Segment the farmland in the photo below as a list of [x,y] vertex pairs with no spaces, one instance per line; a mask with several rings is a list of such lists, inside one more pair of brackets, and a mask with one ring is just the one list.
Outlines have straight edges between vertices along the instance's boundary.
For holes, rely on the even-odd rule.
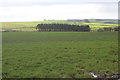
[[36,29],[37,24],[49,24],[56,23],[67,24],[71,24],[74,25],[72,24],[77,25],[90,25],[91,30],[94,31],[98,30],[100,28],[106,27],[110,27],[114,28],[114,27],[118,26],[118,24],[114,24],[102,23],[96,23],[92,21],[91,23],[79,22],[71,22],[64,20],[55,20],[51,21],[43,21],[29,22],[1,22],[2,24],[2,30],[0,27],[0,31],[22,31],[27,32],[25,31],[32,32],[30,31],[34,32],[38,31]]
[[[3,78],[93,78],[93,76],[89,73],[94,73],[99,74],[101,78],[112,77],[116,77],[112,74],[118,74],[118,32],[3,32],[3,55],[2,53],[3,59]],[[31,25],[36,25],[33,23],[31,23]]]

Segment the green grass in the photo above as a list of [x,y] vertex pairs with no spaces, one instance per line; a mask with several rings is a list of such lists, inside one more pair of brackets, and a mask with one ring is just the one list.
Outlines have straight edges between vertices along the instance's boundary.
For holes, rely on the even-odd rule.
[[3,32],[3,78],[70,78],[74,77],[79,78],[93,78],[91,77],[93,76],[88,73],[91,72],[97,73],[103,75],[108,75],[117,74],[118,72],[118,44],[117,39],[118,41],[118,33],[116,32]]
[[36,28],[37,24],[40,24],[37,22],[2,22],[2,31],[10,30],[23,31],[37,31]]

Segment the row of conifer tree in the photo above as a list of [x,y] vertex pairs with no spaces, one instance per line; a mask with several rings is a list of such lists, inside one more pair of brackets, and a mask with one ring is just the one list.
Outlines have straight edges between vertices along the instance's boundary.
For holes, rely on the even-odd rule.
[[90,31],[90,29],[89,25],[78,25],[66,24],[62,24],[54,23],[52,24],[38,24],[36,28],[36,30],[37,28],[39,32],[46,31],[75,31],[88,32]]

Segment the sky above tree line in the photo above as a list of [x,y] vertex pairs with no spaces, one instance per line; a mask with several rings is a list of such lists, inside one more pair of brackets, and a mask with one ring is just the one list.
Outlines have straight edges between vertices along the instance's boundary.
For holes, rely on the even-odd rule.
[[0,21],[2,22],[25,21],[40,21],[46,19],[48,20],[53,19],[58,20],[75,19],[117,19],[118,17],[118,1],[120,0],[0,0]]

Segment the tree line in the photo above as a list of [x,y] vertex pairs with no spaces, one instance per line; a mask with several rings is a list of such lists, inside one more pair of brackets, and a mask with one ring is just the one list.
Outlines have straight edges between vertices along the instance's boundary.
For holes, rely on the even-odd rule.
[[113,28],[112,27],[108,27],[100,28],[97,30],[98,32],[111,31],[120,31],[120,26],[117,26]]
[[36,30],[37,28],[39,32],[46,31],[76,31],[85,32],[89,32],[90,30],[90,29],[89,25],[80,25],[66,24],[54,23],[52,24],[38,24],[36,28]]

